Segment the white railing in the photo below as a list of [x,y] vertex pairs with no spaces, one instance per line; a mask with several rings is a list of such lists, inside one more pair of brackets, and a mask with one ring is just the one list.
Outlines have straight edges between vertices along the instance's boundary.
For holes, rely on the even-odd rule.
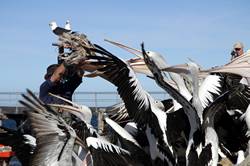
[[[73,96],[73,101],[79,104],[82,104],[91,107],[108,107],[121,101],[120,97],[119,96],[116,92],[75,92]],[[18,101],[22,99],[22,98],[21,94],[24,92],[0,92],[0,106],[18,107],[22,106],[21,105]],[[168,98],[168,95],[164,92],[148,92],[157,99],[161,99],[162,100]],[[37,95],[38,95],[38,93],[34,93]]]

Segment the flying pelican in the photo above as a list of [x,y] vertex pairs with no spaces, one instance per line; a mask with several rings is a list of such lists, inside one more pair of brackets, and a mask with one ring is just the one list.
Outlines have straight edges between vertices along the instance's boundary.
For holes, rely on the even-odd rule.
[[81,140],[77,138],[74,130],[60,117],[48,106],[43,104],[32,92],[28,90],[28,96],[23,94],[24,99],[19,102],[33,111],[31,112],[26,112],[31,122],[32,130],[35,132],[37,144],[37,147],[33,157],[31,160],[31,165],[58,165],[67,166],[73,165],[72,161],[73,147],[76,139],[81,145]]

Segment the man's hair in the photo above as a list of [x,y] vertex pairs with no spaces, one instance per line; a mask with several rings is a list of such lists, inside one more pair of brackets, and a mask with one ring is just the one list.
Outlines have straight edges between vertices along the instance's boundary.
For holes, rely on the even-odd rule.
[[59,65],[60,64],[53,64],[47,67],[47,71],[44,77],[45,80],[49,79],[53,74],[56,69]]

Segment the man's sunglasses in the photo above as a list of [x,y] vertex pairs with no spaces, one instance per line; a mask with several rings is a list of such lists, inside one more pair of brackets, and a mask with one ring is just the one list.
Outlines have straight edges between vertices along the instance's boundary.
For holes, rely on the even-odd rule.
[[240,51],[242,49],[240,48],[235,48],[235,51]]

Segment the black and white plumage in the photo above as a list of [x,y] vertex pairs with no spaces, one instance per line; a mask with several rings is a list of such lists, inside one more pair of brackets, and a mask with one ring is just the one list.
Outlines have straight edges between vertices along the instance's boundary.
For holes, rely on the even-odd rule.
[[112,120],[107,117],[106,116],[105,121],[115,132],[118,136],[119,140],[119,142],[121,145],[121,147],[130,152],[134,159],[134,160],[138,162],[138,164],[140,163],[145,166],[149,166],[152,165],[150,158],[137,141],[131,134],[118,124]]
[[219,150],[219,139],[216,131],[215,130],[215,118],[217,113],[220,112],[226,111],[226,100],[229,96],[229,92],[226,92],[218,97],[218,98],[207,107],[205,108],[203,116],[204,117],[204,121],[202,124],[201,130],[194,134],[197,138],[193,145],[197,144],[195,145],[197,146],[191,146],[190,152],[188,155],[188,163],[195,166],[204,165],[217,166],[219,158],[218,152]]
[[106,113],[108,117],[115,121],[117,123],[121,125],[121,126],[125,126],[126,124],[132,120],[129,116],[129,115],[124,103],[123,102],[119,102],[119,103],[112,105],[110,108],[106,109],[105,113]]
[[93,165],[96,166],[102,166],[106,165],[111,166],[117,166],[117,165],[121,166],[136,165],[134,162],[133,157],[130,152],[115,145],[110,143],[111,142],[105,141],[105,140],[92,137],[89,137],[86,139],[88,147],[90,150],[93,161]]
[[205,108],[217,97],[222,93],[222,88],[223,82],[221,77],[217,75],[210,75],[205,78],[202,82],[200,86],[199,83],[199,75],[198,77],[199,71],[199,67],[196,63],[192,62],[182,65],[178,65],[170,67],[163,69],[164,71],[181,73],[187,75],[192,78],[191,79],[192,85],[191,83],[192,95],[192,103],[193,105],[196,109],[202,124],[203,118],[202,116],[203,112],[204,108]]
[[176,165],[176,159],[171,146],[169,144],[166,136],[167,122],[166,123],[167,116],[165,112],[163,104],[158,105],[152,97],[144,90],[143,90],[136,77],[132,69],[123,61],[113,55],[99,46],[95,45],[96,49],[95,52],[105,55],[103,56],[94,56],[89,58],[94,59],[98,60],[97,64],[102,64],[106,66],[98,70],[101,76],[118,87],[117,90],[119,94],[124,102],[127,109],[130,117],[134,119],[137,124],[138,128],[142,128],[142,130],[146,132],[147,137],[149,141],[150,153],[151,158],[155,164],[164,165]]
[[151,55],[150,52],[146,52],[144,49],[144,44],[142,44],[142,50],[145,62],[153,74],[158,85],[168,92],[175,100],[183,106],[184,111],[188,118],[190,127],[189,137],[187,151],[186,150],[186,155],[189,154],[190,147],[191,147],[194,141],[194,133],[198,131],[200,128],[200,120],[197,113],[195,109],[189,101],[180,94],[177,90],[172,87],[164,80],[163,71],[160,70],[159,66],[163,66],[158,64],[163,62],[160,61],[156,59],[159,57],[152,55],[154,56],[149,56]]
[[71,32],[71,30],[60,27],[58,27],[56,22],[54,21],[52,21],[49,25],[51,29],[55,35],[60,36],[64,34],[62,33],[67,33]]
[[31,165],[57,165],[68,166],[72,165],[72,158],[73,148],[75,141],[76,135],[74,130],[68,125],[66,123],[62,118],[58,116],[56,112],[55,112],[46,105],[44,105],[31,91],[27,91],[29,96],[23,94],[24,100],[19,102],[33,111],[31,112],[27,112],[28,117],[31,122],[32,129],[35,133],[36,138],[37,142],[37,147],[34,154],[33,158],[31,160]]

